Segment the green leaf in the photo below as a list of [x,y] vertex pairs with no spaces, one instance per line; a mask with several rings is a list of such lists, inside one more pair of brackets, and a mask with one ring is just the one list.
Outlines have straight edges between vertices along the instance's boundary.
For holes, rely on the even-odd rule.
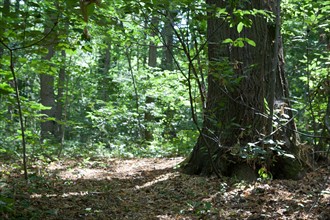
[[228,15],[228,11],[227,13],[226,8],[219,8],[217,12],[217,17],[221,17],[223,15]]
[[87,10],[88,16],[89,16],[93,14],[95,10],[95,5],[94,4],[90,4],[87,6]]
[[0,94],[9,94],[14,92],[14,90],[11,86],[6,83],[0,83]]
[[65,49],[66,54],[71,55],[77,54],[75,53],[77,52],[71,49]]
[[242,48],[243,46],[244,48],[244,42],[240,41],[239,41],[237,45],[237,46]]
[[67,5],[69,8],[73,8],[79,5],[79,2],[75,0],[69,0],[67,1]]
[[252,40],[248,38],[243,39],[249,44],[254,47],[256,46],[256,43]]
[[229,38],[225,39],[222,43],[233,43],[233,40]]
[[44,110],[50,110],[52,107],[41,105],[43,104],[37,103],[32,103],[30,106],[30,108],[37,111]]
[[244,24],[245,23],[241,22],[237,25],[237,29],[238,33],[241,33],[242,29],[243,31]]
[[242,39],[243,38],[239,38],[234,41],[234,46],[237,47],[244,47],[244,43]]

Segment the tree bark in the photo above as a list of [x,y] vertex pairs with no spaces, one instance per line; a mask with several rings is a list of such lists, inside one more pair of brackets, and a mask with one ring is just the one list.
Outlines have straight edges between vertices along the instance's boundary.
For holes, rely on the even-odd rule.
[[[49,74],[50,73],[44,73],[40,75],[40,97],[41,103],[43,106],[50,107],[50,109],[41,111],[43,115],[44,114],[48,116],[47,117],[55,118],[55,104],[54,83],[54,76]],[[41,124],[41,140],[52,137],[55,133],[55,121],[46,118]],[[44,58],[45,61],[50,61],[50,60],[53,56],[55,52],[53,47],[52,45],[48,47],[48,53]]]
[[[61,123],[63,119],[64,95],[64,90],[66,78],[66,69],[65,62],[63,66],[62,65],[59,71],[59,75],[57,84],[58,88],[57,88],[56,107],[55,115],[56,117],[56,128],[55,135],[57,140],[61,141],[62,134],[63,130],[63,123]],[[61,55],[62,55],[62,59],[65,60],[66,58],[66,54],[64,50],[62,50]]]
[[[149,49],[148,62],[148,66],[152,67],[156,67],[157,65],[157,46],[156,46],[154,41],[152,39],[150,42]],[[157,34],[157,29],[156,31],[159,22],[157,17],[153,16],[151,20],[151,37],[155,37]]]
[[103,55],[101,60],[100,61],[100,72],[102,72],[102,76],[101,76],[99,81],[100,87],[101,88],[99,92],[100,99],[104,101],[104,102],[108,102],[109,100],[109,98],[112,93],[111,89],[112,85],[112,79],[109,74],[110,67],[111,63],[111,43],[109,42],[107,42],[107,46],[104,51],[104,55]]
[[152,127],[151,125],[154,120],[154,117],[152,113],[152,108],[149,106],[155,101],[154,97],[146,95],[145,105],[144,120],[144,139],[147,141],[151,141],[154,139],[153,134],[151,127]]
[[[150,142],[154,139],[150,124],[154,121],[154,117],[152,113],[152,108],[149,106],[155,101],[154,97],[147,95],[145,100],[144,121],[144,126],[143,131],[145,140]],[[151,67],[156,67],[157,65],[157,46],[154,41],[153,39],[150,41],[148,57],[148,66]],[[151,33],[151,37],[155,37],[157,34],[157,30],[159,21],[157,17],[153,16],[151,19],[150,25]]]
[[164,47],[163,52],[163,56],[161,65],[164,70],[173,70],[173,25],[174,13],[172,13],[169,11],[167,12],[167,16],[165,19],[164,23],[164,27],[162,31],[163,40],[165,44]]
[[[252,164],[251,169],[266,165],[275,174],[280,166],[282,178],[296,178],[301,168],[297,161],[290,158],[278,158],[278,163],[272,164],[270,160],[275,158],[272,151],[261,139],[266,139],[267,129],[267,106],[265,99],[269,103],[270,97],[269,88],[271,84],[270,77],[272,69],[272,56],[274,48],[275,27],[260,15],[248,17],[253,21],[251,28],[243,28],[242,32],[238,33],[236,26],[230,27],[229,22],[215,16],[216,10],[209,12],[209,19],[207,25],[209,70],[208,77],[208,88],[207,103],[202,131],[191,154],[183,168],[185,172],[192,174],[210,174],[214,171],[211,165],[211,158],[222,175],[232,176],[239,167],[247,168],[241,164]],[[280,108],[284,108],[286,114],[292,117],[292,113],[286,109],[290,104],[288,100],[289,93],[283,67],[284,63],[283,56],[282,43],[279,43],[279,51],[275,90],[275,100],[281,103]],[[226,9],[234,20],[233,9],[238,8],[245,10],[257,9],[275,11],[276,5],[267,1],[252,0],[235,6],[229,1],[206,0],[206,4]],[[282,149],[293,154],[297,153],[295,127],[293,119],[279,129],[274,137],[277,140],[286,141]],[[242,157],[244,150],[248,149],[249,143],[254,143],[268,154],[255,157],[252,161]],[[244,47],[235,47],[231,44],[224,44],[223,41],[228,38],[235,40],[239,38],[247,38],[252,40],[256,43],[255,47],[245,43]],[[212,158],[207,155],[208,148]],[[267,159],[260,159],[263,156]]]
[[[53,74],[46,72],[41,74],[40,75],[40,101],[43,106],[50,107],[50,109],[46,110],[42,110],[41,113],[46,115],[45,120],[41,122],[41,135],[40,140],[42,141],[48,138],[54,138],[55,136],[56,126],[55,122],[56,112],[55,98],[54,87],[55,78]],[[50,34],[46,41],[45,40],[46,47],[48,51],[47,53],[43,58],[46,64],[46,65],[50,65],[51,58],[54,56],[55,52],[56,34],[57,33],[50,33]],[[46,22],[45,27],[44,33],[47,34],[51,31],[51,26],[54,24],[56,17],[52,14],[50,16],[50,21]],[[54,13],[54,11],[49,11],[48,13]]]

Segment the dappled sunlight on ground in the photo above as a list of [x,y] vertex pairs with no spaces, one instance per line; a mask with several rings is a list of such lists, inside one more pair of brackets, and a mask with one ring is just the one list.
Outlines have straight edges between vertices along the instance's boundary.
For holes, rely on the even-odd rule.
[[181,162],[184,158],[149,158],[147,159],[119,159],[69,160],[36,166],[31,170],[29,184],[26,185],[20,174],[20,170],[13,170],[7,175],[2,175],[2,181],[7,183],[1,189],[2,194],[14,195],[14,205],[15,211],[0,215],[4,219],[160,219],[297,219],[330,219],[330,203],[329,198],[330,190],[329,171],[321,168],[318,172],[308,173],[305,178],[299,181],[285,180],[277,180],[247,184],[243,182],[237,184],[231,180],[224,182],[214,177],[187,176],[172,168]]
[[[134,176],[141,176],[143,173],[155,170],[159,170],[172,168],[181,162],[184,159],[181,157],[167,159],[161,158],[152,159],[150,158],[134,159],[130,159],[126,160],[122,159],[110,159],[105,162],[86,161],[82,167],[78,164],[72,161],[68,161],[63,163],[55,162],[50,164],[47,168],[48,170],[56,172],[59,177],[63,179],[69,179],[74,180],[82,178],[85,179],[94,179],[98,180],[105,179],[118,178],[122,179],[127,178],[131,178]],[[98,167],[96,168],[90,168],[92,167]]]

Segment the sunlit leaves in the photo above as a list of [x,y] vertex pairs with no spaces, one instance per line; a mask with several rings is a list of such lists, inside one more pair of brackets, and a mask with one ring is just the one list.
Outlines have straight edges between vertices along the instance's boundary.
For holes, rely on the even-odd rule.
[[[201,69],[207,73],[206,50],[198,50],[207,47],[206,26],[211,11],[217,19],[227,22],[238,37],[225,39],[222,43],[235,47],[256,47],[257,42],[245,36],[246,29],[251,28],[256,17],[272,22],[273,16],[271,12],[257,9],[245,10],[238,8],[219,8],[207,6],[204,1],[180,0],[171,1],[167,0],[143,1],[123,0],[106,1],[100,8],[93,4],[87,5],[88,27],[92,37],[91,41],[87,42],[80,38],[85,25],[82,19],[79,1],[75,0],[60,1],[60,10],[54,9],[54,1],[20,1],[20,8],[18,13],[0,21],[1,30],[0,34],[4,41],[14,47],[27,45],[43,37],[46,21],[52,23],[49,11],[55,10],[59,24],[52,32],[59,37],[53,42],[47,38],[30,49],[18,52],[15,56],[19,79],[23,81],[34,81],[30,84],[22,86],[24,93],[38,101],[39,74],[51,74],[57,78],[60,67],[66,66],[68,74],[69,115],[79,124],[79,128],[73,126],[70,131],[76,135],[87,136],[92,140],[98,140],[105,143],[118,137],[118,146],[133,143],[138,116],[131,101],[134,97],[131,80],[127,74],[127,52],[129,52],[137,79],[141,112],[148,110],[158,119],[150,125],[159,136],[166,126],[179,128],[177,143],[184,142],[187,146],[191,136],[196,136],[195,130],[191,130],[194,126],[189,123],[190,111],[187,96],[187,80],[175,72],[168,72],[157,69],[147,69],[144,65],[150,40],[157,46],[159,57],[164,47],[161,34],[164,23],[168,19],[165,15],[169,11],[176,15],[171,23],[187,43],[190,54],[201,54]],[[282,30],[289,41],[291,50],[287,50],[288,58],[286,62],[289,74],[294,75],[294,87],[299,93],[294,95],[302,96],[304,86],[309,82],[310,89],[315,89],[313,94],[318,94],[327,74],[326,66],[329,62],[328,54],[324,52],[325,45],[318,43],[319,31],[327,36],[329,32],[329,25],[326,21],[330,6],[329,2],[315,3],[306,0],[300,3],[301,7],[284,4],[283,5],[293,18],[285,23]],[[223,75],[217,79],[226,85],[241,83],[241,78],[233,78],[227,67],[222,67]],[[176,36],[174,40],[174,54],[185,71],[187,64]],[[14,92],[8,82],[10,75],[1,75],[0,93],[6,95]],[[49,51],[45,48],[50,44],[57,45],[54,57],[48,62],[40,61]],[[43,110],[42,106],[25,102],[25,113],[30,114]],[[102,66],[106,55],[104,51],[109,46],[109,70]],[[310,51],[309,56],[301,56],[304,50],[317,47],[319,54]],[[7,54],[2,54],[1,65],[9,67]],[[159,21],[152,30],[150,22],[152,16],[158,17]],[[155,99],[152,103],[144,103],[147,94]],[[108,103],[99,102],[101,94],[108,99]],[[66,52],[67,58],[63,59],[58,56],[62,50]],[[201,104],[196,94],[194,98],[196,105]],[[324,109],[322,103],[312,103]],[[150,36],[153,29],[158,33],[154,36]],[[251,146],[258,153],[256,146]],[[323,120],[318,116],[318,122]],[[307,27],[311,30],[307,34]],[[293,56],[298,59],[294,62]]]
[[225,39],[222,43],[229,44],[231,44],[236,47],[243,47],[245,46],[244,42],[245,42],[250,45],[254,47],[256,46],[256,43],[252,40],[248,38],[238,38],[235,40],[233,40],[229,38]]
[[226,9],[224,8],[217,8],[216,18],[217,17],[227,17],[228,13]]
[[256,43],[252,40],[248,38],[244,38],[244,42],[245,41],[250,45],[254,47],[256,46]]
[[228,38],[226,39],[221,43],[233,43],[234,41],[232,39]]
[[241,22],[237,25],[237,32],[240,33],[241,33],[242,29],[243,31],[244,24],[245,23]]
[[[330,32],[328,19],[330,11],[330,1],[318,1],[306,0],[302,1],[294,0],[285,0],[282,5],[283,11],[282,15],[283,21],[282,30],[286,53],[286,69],[291,81],[292,94],[300,101],[295,103],[295,107],[302,113],[298,115],[297,122],[299,129],[316,134],[319,133],[321,137],[323,123],[324,121],[327,99],[323,94],[323,83],[328,77],[329,72],[328,67],[330,59],[327,40]],[[313,124],[314,127],[303,125],[304,123]],[[302,136],[308,140],[312,139]],[[318,141],[316,138],[314,143]]]
[[230,21],[231,20],[230,24],[232,27],[236,25],[237,25],[237,29],[238,33],[240,33],[244,27],[250,28],[252,24],[253,23],[251,18],[248,16],[261,16],[268,21],[273,19],[273,17],[274,17],[272,13],[268,11],[256,9],[250,10],[234,9],[233,12],[233,17],[229,17]]
[[0,94],[7,94],[14,93],[14,89],[9,85],[6,83],[0,83]]

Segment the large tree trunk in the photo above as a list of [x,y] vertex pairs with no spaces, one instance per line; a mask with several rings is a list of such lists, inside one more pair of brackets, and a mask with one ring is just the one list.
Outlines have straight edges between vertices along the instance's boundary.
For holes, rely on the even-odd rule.
[[[54,83],[54,76],[49,74],[50,73],[44,73],[40,75],[40,100],[42,105],[51,108],[46,110],[42,110],[42,114],[44,114],[51,118],[55,118],[55,104]],[[47,119],[41,123],[41,140],[48,138],[54,137],[55,131],[55,121],[53,120]],[[48,47],[48,54],[43,58],[47,61],[50,61],[54,54],[55,53],[53,45],[52,45]]]
[[[277,158],[278,163],[271,167],[271,161],[274,155],[264,141],[259,140],[269,133],[267,129],[267,106],[265,99],[269,103],[270,97],[269,90],[271,83],[270,79],[275,37],[275,25],[268,23],[262,16],[248,17],[253,21],[252,28],[244,28],[242,32],[238,33],[236,26],[231,27],[227,21],[216,17],[210,11],[208,23],[208,52],[209,64],[207,104],[203,126],[201,134],[184,168],[187,173],[196,174],[210,174],[216,170],[223,175],[232,175],[240,168],[247,169],[242,164],[252,164],[251,170],[256,169],[257,165],[267,165],[274,175],[278,173],[276,169],[280,167],[282,178],[296,178],[301,165],[296,160],[289,158]],[[275,97],[276,103],[280,103],[279,108],[289,107],[288,96],[288,89],[283,68],[283,56],[282,45],[280,42],[278,61]],[[207,0],[207,4],[227,9],[230,14],[235,6],[247,10],[255,8],[265,10],[275,11],[276,6],[268,1],[253,0],[234,6],[229,1]],[[292,119],[286,126],[281,128],[273,137],[277,140],[283,140],[286,144],[281,148],[291,153],[297,153],[296,136],[294,132],[294,123]],[[240,37],[252,39],[256,43],[255,47],[245,43],[244,47],[235,47],[230,44],[221,43],[228,38],[235,40]],[[247,160],[244,155],[250,148],[248,143],[257,143],[255,147],[264,151],[267,155],[254,155],[257,157]],[[287,115],[292,116],[290,112],[285,109]],[[265,160],[260,158],[264,156]],[[213,163],[209,155],[212,157]]]
[[[55,119],[56,115],[55,96],[54,90],[55,76],[51,73],[46,72],[41,74],[40,75],[40,101],[43,106],[49,107],[51,108],[47,110],[43,110],[40,112],[48,117],[41,123],[41,141],[48,138],[54,138],[55,133],[56,129]],[[46,65],[50,65],[51,59],[55,54],[56,33],[50,33],[49,37],[45,41],[48,52],[43,58]],[[45,23],[44,33],[47,34],[51,31],[54,31],[53,27],[56,21],[55,12],[50,10],[50,21]]]

